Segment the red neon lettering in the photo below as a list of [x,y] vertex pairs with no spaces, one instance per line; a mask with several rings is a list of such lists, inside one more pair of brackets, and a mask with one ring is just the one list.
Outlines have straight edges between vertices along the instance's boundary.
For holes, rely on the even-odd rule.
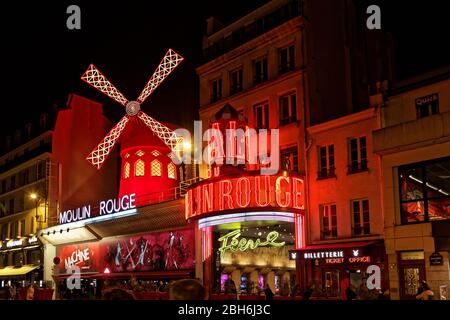
[[202,186],[203,201],[202,202],[203,206],[202,209],[202,213],[210,212],[213,211],[213,184],[211,183],[207,184]]
[[191,217],[192,217],[193,213],[192,209],[193,209],[192,189],[187,191],[185,199],[185,218],[188,219]]
[[[248,178],[244,177],[237,179],[236,188],[237,189],[236,196],[236,202],[237,206],[243,208],[247,207],[250,203],[250,182]],[[245,198],[245,200],[242,199]]]
[[302,192],[303,180],[299,178],[293,177],[292,176],[293,188],[293,192],[292,190],[293,196],[293,207],[297,209],[303,209],[303,201]]
[[201,186],[199,186],[195,188],[195,199],[193,203],[193,211],[194,215],[198,215],[202,213],[201,201],[201,197],[202,193]]
[[[256,177],[255,186],[255,201],[258,207],[265,207],[269,205],[270,203],[270,196],[271,192],[270,177],[268,176],[258,176]],[[261,185],[261,179],[264,179],[264,187],[262,190]],[[262,198],[266,199],[264,200],[266,201],[262,202]]]
[[[290,206],[291,198],[291,192],[285,190],[290,188],[290,178],[288,177],[283,176],[279,176],[276,180],[276,201],[279,207],[286,207]],[[281,180],[283,180],[287,182],[287,187],[282,189],[281,185]],[[285,202],[282,201],[282,196],[284,193]]]
[[226,151],[227,151],[227,156],[229,159],[233,158],[233,163],[236,156],[236,130],[235,132],[236,126],[236,121],[230,121],[229,124],[230,130],[227,132],[229,132],[228,139],[228,145],[226,146],[229,146]]
[[225,210],[225,198],[227,198],[228,209],[234,209],[232,196],[231,195],[232,188],[232,184],[230,180],[223,180],[219,182],[219,209],[221,210]]
[[218,177],[220,174],[220,167],[214,167],[213,171],[214,173],[214,177]]

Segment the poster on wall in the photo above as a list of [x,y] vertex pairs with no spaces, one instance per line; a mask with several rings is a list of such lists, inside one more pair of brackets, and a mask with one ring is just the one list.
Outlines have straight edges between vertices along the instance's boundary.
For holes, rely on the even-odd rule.
[[112,272],[147,271],[163,271],[192,269],[195,267],[194,238],[194,231],[190,229],[158,233],[146,235],[119,238],[101,243],[101,253],[102,265],[109,268]]
[[194,229],[179,230],[127,237],[120,237],[113,239],[100,241],[99,243],[91,243],[75,245],[71,245],[58,248],[57,253],[61,260],[59,267],[65,273],[69,266],[76,265],[81,268],[81,273],[92,272],[102,272],[107,268],[114,273],[140,271],[166,271],[195,269],[194,235]]
[[74,266],[80,267],[80,273],[95,272],[99,271],[98,259],[99,253],[99,243],[84,243],[86,244],[71,245],[59,247],[57,251],[57,255],[60,259],[59,268],[62,273],[68,273],[68,269]]

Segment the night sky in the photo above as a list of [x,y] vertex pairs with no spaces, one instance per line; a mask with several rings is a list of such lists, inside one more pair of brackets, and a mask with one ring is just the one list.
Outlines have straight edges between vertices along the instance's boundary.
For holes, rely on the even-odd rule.
[[[143,105],[142,109],[150,115],[161,121],[168,121],[184,126],[192,125],[192,120],[196,117],[195,108],[197,101],[198,91],[195,68],[200,62],[202,37],[205,33],[207,16],[215,16],[226,24],[267,2],[267,0],[161,1],[74,1],[50,3],[36,1],[25,4],[17,1],[2,9],[1,26],[3,84],[2,89],[2,108],[4,117],[8,113],[8,120],[3,122],[1,132],[18,127],[56,102],[64,101],[70,91],[82,94],[105,103],[108,112],[116,112],[118,117],[125,113],[123,108],[79,79],[90,63],[94,63],[107,78],[130,100],[136,99],[168,48],[172,48],[185,57],[185,61],[172,73]],[[447,45],[450,26],[442,1],[414,2],[408,1],[370,1],[381,5],[383,27],[394,33],[396,41],[396,63],[399,77],[411,76],[416,72],[440,66],[450,61],[450,53]],[[66,8],[71,4],[79,4],[82,13],[81,30],[67,30],[66,25]]]

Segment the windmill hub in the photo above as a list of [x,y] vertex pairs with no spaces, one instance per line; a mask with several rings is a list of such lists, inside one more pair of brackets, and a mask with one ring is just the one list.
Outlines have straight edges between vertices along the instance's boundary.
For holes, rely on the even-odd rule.
[[126,113],[131,116],[133,116],[137,114],[140,110],[140,104],[138,102],[134,101],[130,101],[126,106]]

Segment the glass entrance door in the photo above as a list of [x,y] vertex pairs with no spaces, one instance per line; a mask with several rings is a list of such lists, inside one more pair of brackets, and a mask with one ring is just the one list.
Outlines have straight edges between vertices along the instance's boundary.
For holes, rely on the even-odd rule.
[[400,264],[399,268],[400,284],[400,299],[415,299],[415,297],[418,293],[419,288],[422,281],[425,281],[425,265],[423,259],[415,262],[411,261],[412,262],[404,263]]

